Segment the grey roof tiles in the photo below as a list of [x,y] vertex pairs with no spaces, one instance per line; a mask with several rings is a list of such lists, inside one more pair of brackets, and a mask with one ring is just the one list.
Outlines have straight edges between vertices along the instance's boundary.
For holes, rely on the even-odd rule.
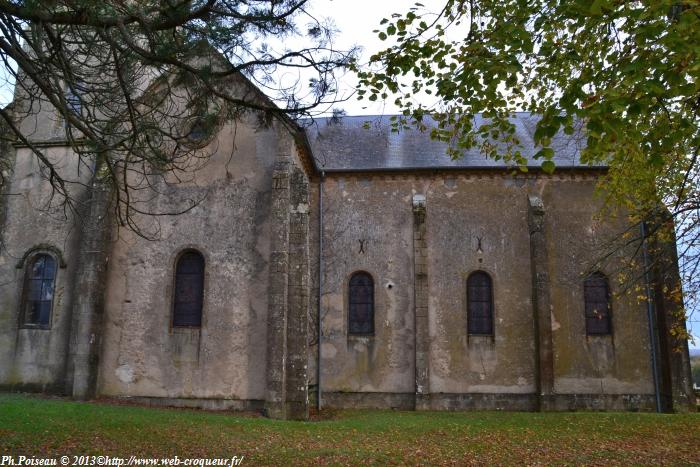
[[[392,132],[390,116],[347,116],[337,119],[329,117],[303,121],[317,167],[327,172],[346,171],[453,169],[506,168],[514,164],[487,158],[476,148],[469,150],[463,158],[453,159],[447,154],[447,143],[431,139],[429,130],[421,131],[414,128]],[[585,135],[580,130],[571,135],[560,132],[553,138],[552,144],[555,154],[553,160],[558,168],[589,167],[579,161],[580,151],[585,145]],[[528,113],[515,113],[513,119],[517,136],[521,143],[521,152],[528,160],[527,167],[540,167],[542,160],[533,159],[539,148],[534,146],[533,137],[538,117]],[[433,120],[425,120],[429,128],[436,126]],[[478,126],[484,117],[476,116]]]

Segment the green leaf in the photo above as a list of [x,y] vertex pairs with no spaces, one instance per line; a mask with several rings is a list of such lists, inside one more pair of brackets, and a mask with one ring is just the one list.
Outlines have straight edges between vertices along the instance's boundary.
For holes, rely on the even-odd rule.
[[[688,155],[698,153],[700,134],[696,103],[700,101],[698,49],[700,34],[695,13],[690,1],[628,2],[601,0],[533,1],[524,0],[486,1],[475,2],[479,18],[467,39],[462,28],[473,21],[467,2],[449,1],[445,16],[423,21],[418,11],[413,24],[406,10],[392,17],[395,23],[386,33],[396,35],[399,27],[408,31],[404,40],[375,55],[369,66],[378,71],[367,74],[386,85],[384,89],[401,92],[399,111],[409,116],[414,112],[419,92],[443,112],[433,115],[439,126],[430,136],[450,143],[449,155],[459,158],[468,148],[478,147],[492,160],[503,156],[502,146],[516,164],[528,164],[512,154],[515,135],[505,127],[503,114],[524,109],[543,116],[527,123],[535,141],[539,170],[550,174],[555,168],[552,140],[559,135],[581,148],[581,162],[602,162],[610,168],[605,180],[606,199],[638,214],[645,208],[658,207],[659,201],[680,196],[700,198],[700,178],[696,167],[689,171]],[[478,113],[490,121],[488,130],[470,120]],[[359,85],[367,89],[378,88],[374,79],[364,79]],[[669,6],[679,3],[677,17],[669,17]],[[497,129],[488,145],[482,141]],[[405,91],[411,91],[413,98],[404,98]],[[421,34],[412,35],[417,27]]]
[[552,174],[554,171],[556,167],[554,162],[550,160],[545,160],[547,161],[542,162],[541,166],[543,171],[548,174]]
[[537,152],[534,156],[535,159],[545,159],[549,160],[550,159],[554,156],[554,152],[552,148],[550,148],[546,147]]
[[602,13],[603,7],[607,2],[604,0],[594,0],[591,4],[590,8],[589,9],[589,13],[594,16],[600,16]]

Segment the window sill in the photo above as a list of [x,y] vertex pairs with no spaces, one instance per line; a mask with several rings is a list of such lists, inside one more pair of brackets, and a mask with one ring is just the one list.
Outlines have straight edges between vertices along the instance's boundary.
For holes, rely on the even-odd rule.
[[20,331],[21,330],[43,330],[50,331],[52,326],[48,325],[37,325],[27,324],[23,324],[19,326]]
[[200,332],[202,328],[201,326],[171,326],[171,332],[176,333],[187,333]]

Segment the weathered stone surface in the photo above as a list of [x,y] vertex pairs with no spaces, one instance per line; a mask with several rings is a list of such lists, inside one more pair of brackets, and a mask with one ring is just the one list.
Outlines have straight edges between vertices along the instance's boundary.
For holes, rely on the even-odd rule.
[[[75,287],[75,274],[80,254],[80,218],[74,215],[82,211],[86,195],[85,188],[92,174],[74,158],[70,150],[64,147],[42,147],[46,156],[57,163],[63,176],[74,183],[70,185],[73,197],[77,200],[76,211],[64,210],[59,197],[54,197],[51,188],[42,180],[37,159],[28,148],[19,147],[10,149],[15,152],[14,169],[10,175],[7,191],[13,196],[3,196],[2,201],[5,215],[1,229],[2,239],[0,250],[0,386],[10,389],[47,391],[62,393],[71,391],[66,386],[66,368],[69,364],[68,355]],[[27,266],[35,255],[43,253],[52,255],[59,265],[56,276],[52,314],[49,329],[40,329],[24,326],[20,306]]]
[[[603,202],[595,193],[595,180],[561,177],[542,191],[541,198],[546,208],[544,231],[548,256],[552,315],[552,333],[554,357],[554,394],[654,394],[649,355],[649,347],[645,304],[639,302],[635,296],[624,293],[626,284],[620,284],[618,274],[630,250],[618,250],[609,263],[600,267],[595,264],[601,252],[608,248],[608,243],[627,227],[625,216],[609,217],[603,221],[597,215]],[[585,328],[583,279],[593,269],[599,269],[608,276],[612,301],[612,336],[587,336]]]
[[[413,240],[412,190],[399,182],[377,182],[376,178],[348,176],[327,177],[324,188],[324,251],[322,265],[323,286],[322,297],[322,321],[323,334],[321,367],[323,392],[370,392],[415,394],[415,364]],[[352,273],[366,270],[374,279],[375,336],[348,336],[348,282]],[[312,225],[318,226],[318,212],[312,211]],[[314,258],[317,254],[317,242],[313,242]]]
[[552,328],[551,314],[550,283],[548,269],[547,243],[544,234],[544,225],[545,209],[541,199],[535,196],[529,196],[528,222],[530,235],[530,260],[531,264],[533,316],[535,335],[537,383],[538,404],[540,410],[549,408],[546,405],[548,398],[553,392],[554,376],[553,367]]
[[[54,142],[43,149],[74,179],[82,217],[64,216],[60,207],[45,205],[51,194],[28,148],[17,148],[15,167],[4,203],[0,270],[0,388],[67,392],[79,397],[122,397],[150,404],[227,409],[264,409],[271,417],[307,419],[310,387],[316,384],[315,369],[320,368],[325,405],[332,407],[386,407],[449,410],[648,410],[653,407],[653,390],[644,304],[625,294],[615,278],[627,250],[621,250],[604,265],[595,264],[606,242],[628,227],[625,217],[598,218],[601,202],[594,196],[597,172],[515,175],[494,168],[476,171],[377,173],[331,173],[325,179],[323,212],[319,208],[319,181],[304,155],[308,148],[283,125],[262,126],[252,113],[222,124],[208,147],[213,157],[183,181],[159,180],[146,201],[159,211],[182,212],[198,199],[200,204],[178,217],[138,218],[159,237],[151,242],[101,219],[104,202],[82,189],[92,176],[69,149]],[[656,274],[656,302],[665,408],[682,411],[690,407],[687,346],[669,337],[680,304],[669,301],[664,291],[677,285],[674,251],[663,253],[671,275]],[[27,259],[40,251],[54,255],[60,263],[50,330],[22,327],[19,307]],[[197,329],[172,327],[175,264],[181,251],[196,248],[205,258],[203,325]],[[609,276],[612,295],[612,335],[586,336],[582,279],[595,268]],[[494,336],[467,335],[466,278],[476,270],[487,271],[494,283]],[[348,280],[356,271],[367,271],[374,279],[374,336],[348,336]],[[37,132],[47,138],[58,130],[34,123]],[[319,291],[322,341],[316,340]],[[319,262],[319,230],[326,245]],[[322,362],[315,359],[321,345]]]
[[309,197],[308,181],[306,175],[298,168],[291,173],[290,188],[289,240],[288,309],[286,346],[287,350],[286,371],[286,419],[307,420],[309,412],[308,391],[308,359],[307,355],[309,339],[309,247],[308,243],[309,231],[309,213],[308,209]]
[[415,388],[416,398],[415,405],[416,409],[424,409],[429,408],[430,380],[430,348],[429,317],[429,288],[427,262],[428,254],[426,232],[426,203],[425,196],[421,194],[415,194],[412,199],[413,209],[413,256],[414,260],[415,334]]
[[[270,272],[286,269],[286,255],[276,255],[272,244],[275,233],[272,208],[273,174],[277,158],[279,134],[276,128],[260,129],[252,118],[223,126],[211,146],[214,151],[212,159],[189,180],[182,183],[159,186],[160,195],[153,200],[162,210],[176,211],[188,205],[189,199],[203,199],[198,206],[183,215],[157,219],[161,239],[157,241],[144,240],[123,229],[114,234],[106,297],[106,322],[98,391],[101,395],[206,400],[266,400],[266,388],[268,311],[271,306],[284,305],[286,294],[276,295],[267,293],[272,285]],[[174,267],[178,254],[187,249],[197,249],[205,257],[204,302],[201,328],[172,328]]]
[[112,225],[110,213],[110,205],[113,195],[111,187],[99,178],[99,168],[90,185],[89,198],[81,224],[81,250],[75,280],[75,302],[73,313],[69,351],[69,384],[72,389],[72,396],[78,399],[86,399],[95,397],[103,330],[104,287],[108,260],[110,250]]
[[[530,411],[538,411],[542,404],[537,394],[481,393],[433,393],[422,397],[425,409],[432,410],[462,411],[467,410]],[[544,404],[550,410],[559,411],[654,411],[654,397],[650,394],[566,394],[548,396]],[[350,408],[381,409],[391,408],[410,411],[413,407],[415,394],[408,393],[326,392],[324,398],[326,406],[333,408]]]
[[277,163],[272,178],[272,216],[273,220],[270,257],[271,263],[268,293],[271,298],[268,310],[267,333],[267,370],[265,411],[272,418],[285,418],[286,414],[287,364],[287,348],[289,297],[289,269],[290,264],[289,245],[290,168],[289,163],[289,155],[283,152],[277,155]]
[[[612,218],[603,223],[597,216],[600,206],[594,195],[595,176],[533,176],[514,178],[509,175],[408,176],[328,174],[325,185],[325,203],[332,207],[325,212],[324,233],[330,244],[324,260],[323,320],[324,332],[322,371],[327,404],[346,406],[344,399],[365,405],[360,394],[383,400],[378,394],[410,394],[423,366],[428,369],[429,397],[425,407],[500,408],[508,407],[532,410],[541,407],[554,410],[613,409],[646,410],[653,397],[643,305],[624,294],[613,299],[613,336],[585,336],[583,279],[604,243],[625,228],[624,218]],[[375,337],[347,337],[347,279],[360,268],[373,274],[376,285]],[[466,277],[477,268],[488,272],[494,280],[495,310],[495,336],[466,336]],[[428,290],[429,363],[419,349],[422,306],[420,278],[426,274]],[[412,199],[416,192],[426,197],[425,233],[416,230]],[[456,400],[450,394],[483,394],[445,405],[439,400]],[[391,296],[403,285],[416,294],[412,304],[409,295]],[[615,269],[610,265],[611,286],[616,294]],[[504,395],[495,406],[488,395]],[[416,310],[409,320],[400,311]],[[401,257],[407,260],[401,268],[394,265]],[[364,251],[359,248],[359,239],[366,239]],[[535,333],[534,311],[540,319]]]

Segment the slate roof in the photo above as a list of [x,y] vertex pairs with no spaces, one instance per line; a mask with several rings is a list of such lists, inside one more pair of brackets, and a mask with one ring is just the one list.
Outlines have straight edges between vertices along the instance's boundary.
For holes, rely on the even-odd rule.
[[[462,158],[453,161],[446,153],[447,144],[430,139],[430,131],[419,131],[413,128],[396,133],[391,131],[390,116],[346,116],[335,120],[329,117],[303,121],[317,168],[326,172],[349,171],[394,171],[446,169],[483,169],[508,168],[511,164],[487,158],[476,149],[472,149]],[[579,157],[581,148],[585,146],[585,138],[580,130],[572,135],[565,135],[562,131],[553,138],[552,147],[555,152],[554,162],[558,168],[581,168],[590,166],[581,163]],[[528,167],[540,167],[542,161],[532,157],[539,151],[532,142],[538,116],[528,113],[516,113],[513,118],[517,135],[522,144],[521,153],[528,158]],[[483,117],[477,116],[477,125],[484,121]],[[427,123],[431,128],[435,123],[430,119]]]

